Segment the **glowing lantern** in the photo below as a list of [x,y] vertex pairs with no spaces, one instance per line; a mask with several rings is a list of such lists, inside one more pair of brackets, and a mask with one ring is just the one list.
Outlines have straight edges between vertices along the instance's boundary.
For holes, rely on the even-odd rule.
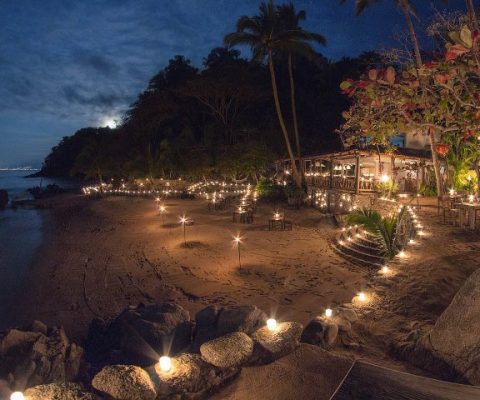
[[164,372],[166,372],[170,371],[172,366],[171,359],[170,357],[166,356],[162,356],[161,358],[160,356],[159,362],[160,370]]
[[277,328],[277,321],[275,319],[271,318],[266,321],[267,329],[270,331],[275,331]]

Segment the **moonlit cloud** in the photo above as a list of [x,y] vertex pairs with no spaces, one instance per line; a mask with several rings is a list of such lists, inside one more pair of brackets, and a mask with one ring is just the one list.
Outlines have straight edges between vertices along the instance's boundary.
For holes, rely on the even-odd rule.
[[[1,0],[0,8],[0,166],[33,163],[38,165],[51,148],[63,136],[71,134],[80,127],[103,124],[109,120],[119,120],[122,114],[146,86],[150,78],[176,54],[183,54],[198,67],[211,48],[221,45],[224,34],[233,30],[238,16],[256,13],[259,0],[92,0],[76,1],[54,0]],[[328,58],[337,59],[343,56],[351,56],[392,43],[392,31],[403,28],[403,20],[387,0],[382,2],[357,19],[353,14],[353,3],[340,7],[337,0],[295,1],[296,8],[307,10],[307,28],[323,33],[328,38],[328,47],[322,50]],[[463,7],[463,0],[453,0],[450,7]],[[425,3],[420,10],[424,13],[430,7],[427,0],[418,0]]]

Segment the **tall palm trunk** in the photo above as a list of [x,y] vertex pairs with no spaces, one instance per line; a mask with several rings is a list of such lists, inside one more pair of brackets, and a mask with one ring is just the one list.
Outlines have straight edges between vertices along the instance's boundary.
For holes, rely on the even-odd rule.
[[415,62],[417,66],[417,68],[421,68],[422,64],[422,60],[418,41],[409,10],[405,4],[402,4],[401,7],[403,13],[405,17],[409,33],[410,38],[414,51],[415,58]]
[[443,188],[441,175],[439,161],[438,156],[436,150],[436,142],[435,133],[436,132],[433,131],[429,132],[430,143],[430,146],[432,154],[432,161],[434,168],[436,184],[437,192],[437,196],[442,196],[443,194]]
[[299,133],[297,115],[296,110],[295,87],[293,73],[292,56],[290,53],[288,56],[288,66],[290,86],[291,100],[291,104],[293,121],[295,138],[297,154],[299,160],[300,166],[300,170],[302,181],[304,176],[304,169],[302,157],[301,152],[300,141],[300,137]]
[[[411,17],[411,15],[406,4],[402,4],[401,8],[406,20],[407,25],[411,42],[414,49],[415,61],[417,68],[418,69],[422,68],[423,63],[422,60],[419,43],[415,31]],[[436,152],[436,147],[435,132],[429,132],[430,143],[430,147],[432,155],[432,161],[434,169],[436,182],[437,194],[440,197],[443,193],[442,182],[441,178],[440,165],[437,153]]]
[[276,78],[273,61],[272,54],[270,50],[268,56],[268,61],[271,78],[274,100],[277,114],[287,149],[288,154],[292,164],[292,174],[296,184],[298,187],[302,187],[301,177],[296,166],[294,153],[291,146],[289,137],[281,109],[278,93]]

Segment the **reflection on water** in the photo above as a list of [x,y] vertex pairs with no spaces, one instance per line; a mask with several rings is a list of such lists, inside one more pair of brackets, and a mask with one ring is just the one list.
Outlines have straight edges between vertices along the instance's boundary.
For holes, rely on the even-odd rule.
[[[12,305],[15,301],[15,296],[20,295],[17,291],[27,274],[35,251],[41,243],[42,235],[42,211],[33,209],[14,209],[0,210],[0,330],[8,327],[12,318]],[[59,182],[52,179],[31,178],[25,180],[24,176],[32,173],[27,171],[0,171],[0,189],[8,190],[10,200],[30,187],[55,183],[65,187],[65,182]],[[21,294],[29,296],[27,292]]]

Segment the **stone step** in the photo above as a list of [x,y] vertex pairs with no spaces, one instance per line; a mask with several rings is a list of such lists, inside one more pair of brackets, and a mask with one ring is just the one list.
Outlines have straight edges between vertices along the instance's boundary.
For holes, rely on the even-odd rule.
[[333,243],[332,246],[334,250],[335,251],[340,255],[352,263],[352,264],[357,265],[364,267],[375,268],[380,268],[384,265],[383,263],[375,262],[368,261],[350,254],[344,252],[342,248],[339,247],[337,243]]
[[350,244],[351,243],[342,241],[342,243],[337,242],[337,246],[341,248],[343,252],[351,255],[357,258],[359,258],[365,260],[366,262],[383,263],[385,259],[382,255],[378,254],[370,254],[359,250],[350,245]]

